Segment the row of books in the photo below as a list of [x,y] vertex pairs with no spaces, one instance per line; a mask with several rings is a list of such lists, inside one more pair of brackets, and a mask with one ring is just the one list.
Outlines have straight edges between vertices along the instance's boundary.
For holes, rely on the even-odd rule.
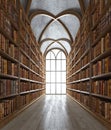
[[37,73],[41,72],[40,71],[38,67],[36,66],[31,62],[30,65],[30,69],[31,69]]
[[8,0],[0,0],[0,4],[4,7],[5,11],[7,9],[9,5],[12,5],[16,7],[17,5],[17,0],[10,0],[12,1]]
[[83,41],[83,45],[81,47],[81,55],[84,54],[85,51],[89,49],[90,45],[89,39],[87,39],[85,43]]
[[42,85],[40,84],[34,83],[30,83],[31,89],[32,90],[38,89],[42,88]]
[[75,57],[74,60],[74,62],[77,62],[79,58],[80,58],[82,54],[81,55],[81,50],[79,50],[79,51]]
[[[79,74],[79,79],[81,79],[81,78],[88,78],[90,76],[90,71],[89,68],[83,69],[83,70],[79,71],[80,74]],[[72,74],[74,74],[74,72],[78,71],[81,67],[78,63],[77,66],[72,69]],[[74,78],[72,77],[73,79],[76,79],[76,78]],[[70,74],[71,74],[71,73]],[[77,76],[78,77],[78,76]],[[78,79],[78,78],[77,79]]]
[[14,80],[4,79],[2,80],[1,78],[0,83],[0,98],[1,98],[11,95],[19,93],[18,92],[18,81]]
[[30,79],[31,80],[40,81],[41,82],[43,80],[39,75],[32,72],[26,69],[21,67],[20,70],[20,77],[23,78]]
[[5,37],[5,36],[0,33],[0,50],[6,53],[10,56],[14,58],[14,59],[18,59],[19,57],[18,53],[18,49],[17,46],[14,45],[11,41],[6,38]]
[[107,121],[111,122],[111,103],[110,102],[106,102],[97,98],[93,97],[91,97],[91,100],[88,95],[81,94],[74,92],[73,94],[76,99],[83,104],[88,107],[90,107],[90,110],[93,111],[93,112],[103,116]]
[[95,0],[91,0],[91,3],[92,7],[97,6],[95,5],[99,4],[100,8],[104,8],[102,7],[105,6],[108,2],[108,0],[100,0],[102,1]]
[[4,30],[5,33],[6,31],[9,36],[12,36],[12,26],[10,21],[9,18],[7,18],[3,10],[1,8],[0,10],[0,28]]
[[[94,27],[95,23],[99,20],[97,19],[100,19],[100,17],[103,13],[105,5],[105,0],[102,0],[97,2],[95,3],[96,2],[92,3],[95,5],[95,9],[92,15],[92,24]],[[93,7],[93,9],[94,9],[94,8]]]
[[38,91],[34,93],[30,93],[22,95],[18,97],[18,102],[19,108],[23,107],[24,105],[28,104],[33,100],[39,97],[41,93],[41,92]]
[[[21,63],[27,66],[28,67],[30,67],[35,66],[34,69],[35,67],[40,66],[40,61],[39,63],[40,59],[37,59],[35,55],[29,51],[24,54],[23,54],[22,50],[23,51],[22,49],[20,56],[20,59]],[[30,59],[31,59],[31,60],[30,61]],[[37,65],[38,66],[36,66],[36,65]]]
[[36,50],[36,46],[33,45],[34,46],[32,50],[32,45],[31,46],[29,42],[30,38],[26,44],[23,40],[20,40],[20,47],[23,51],[24,49],[24,53],[25,51],[27,56],[28,54],[28,58],[29,56],[36,64],[36,62],[39,58],[39,55],[37,51]]
[[25,82],[20,82],[20,92],[23,92],[33,90],[40,89],[42,86],[43,85],[35,83]]
[[89,96],[84,94],[82,94],[68,90],[67,89],[67,93],[73,97],[78,101],[87,107],[91,109],[90,110],[94,112],[95,114],[99,114],[100,115],[104,117],[102,118],[104,118],[109,122],[111,122],[111,103],[110,102],[106,102],[103,100],[101,100],[98,98],[93,97],[89,98]]
[[33,80],[35,80],[41,82],[42,82],[43,79],[39,76],[35,74],[32,72],[30,72],[30,77],[29,78]]
[[90,77],[90,68],[87,68],[81,71],[81,77],[82,79]]
[[80,102],[86,106],[89,107],[89,96],[87,95],[81,94],[80,97]]
[[23,92],[31,90],[29,82],[20,82],[20,92]]
[[100,80],[92,82],[92,88],[91,86],[92,92],[93,93],[103,95],[111,97],[111,79],[107,80]]
[[93,70],[93,76],[98,75],[99,75],[111,72],[111,56],[107,57],[103,59],[98,61],[94,64],[93,63],[93,68],[92,66]]
[[[81,38],[82,43],[86,42],[87,40],[90,29],[90,8],[88,7],[85,11],[85,13],[82,19],[80,28],[81,36],[78,38]],[[80,42],[80,44],[81,44],[81,43]]]
[[12,113],[16,110],[31,102],[33,100],[37,98],[41,95],[43,94],[42,91],[41,92],[37,92],[24,95],[20,96],[18,96],[9,100],[5,100],[2,102],[0,102],[0,120],[4,118],[5,117],[6,117]]
[[92,52],[92,58],[94,58],[101,54],[102,54],[107,51],[107,50],[111,48],[111,41],[110,43],[111,39],[111,32],[109,33],[108,33],[103,37],[102,37],[98,43],[93,47]]
[[18,65],[17,64],[10,61],[11,60],[4,59],[1,55],[0,58],[0,73],[8,75],[7,74],[9,75],[18,76]]
[[90,56],[89,51],[81,60],[81,67],[82,67],[89,63],[90,61]]
[[81,74],[79,73],[76,74],[70,77],[70,81],[72,82],[78,80],[82,79],[81,78]]
[[5,117],[6,117],[15,111],[19,109],[25,105],[29,103],[33,100],[37,98],[44,93],[44,90],[40,91],[38,91],[34,93],[27,94],[19,96],[17,96],[13,98],[12,98],[9,100],[5,100],[2,102],[0,102],[0,120],[1,120]]
[[99,24],[100,28],[101,27],[103,28],[100,30],[104,30],[106,26],[110,24],[111,22],[111,4],[108,10],[106,10],[106,12],[101,19],[100,23]]
[[[35,44],[36,42],[34,42],[35,41],[35,38],[31,35],[28,34],[29,33],[30,29],[29,30],[28,29],[26,30],[23,25],[21,24],[21,37],[22,37],[22,39],[24,39],[25,43],[23,42],[23,40],[21,40],[22,42],[21,43],[23,43],[23,45],[21,44],[21,48],[24,49],[24,45],[26,47],[26,52],[28,52],[27,50],[29,49],[31,49],[33,52],[38,53],[37,48],[39,47]],[[29,26],[29,25],[26,25],[26,26]],[[28,33],[27,32],[28,31]],[[28,44],[26,45],[26,44]],[[27,45],[29,45],[27,46]]]
[[83,82],[77,83],[71,85],[70,87],[73,89],[80,90],[81,91],[85,91],[89,92],[90,88],[90,82],[89,81],[85,82],[87,81]]
[[[110,26],[111,20],[111,6],[109,9],[103,17],[102,19],[101,17],[101,20],[98,25],[93,32],[93,43],[103,31],[109,24]],[[108,15],[108,16],[107,17],[107,15]]]
[[21,39],[20,40],[20,48],[26,52],[28,55],[30,51],[28,44],[27,46],[28,42],[27,44]]
[[[40,57],[43,55],[39,52],[39,47],[33,34],[30,25],[27,20],[24,11],[20,5],[19,6],[20,1],[18,0],[0,0],[0,31],[1,29],[0,38],[0,88],[0,120],[12,114],[14,111],[18,111],[18,109],[29,103],[33,100],[39,97],[44,93],[45,93],[45,90],[31,93],[18,93],[21,92],[19,91],[24,92],[28,90],[33,90],[35,89],[45,87],[41,84],[36,82],[31,81],[31,80],[44,82],[44,80],[38,75],[34,74],[33,70],[34,71],[38,72],[42,74],[42,73],[36,65],[36,63],[38,63],[41,69],[42,67],[41,63],[40,65],[41,60],[44,60]],[[29,81],[24,79],[25,80],[21,79],[21,77],[29,79]],[[22,13],[22,20],[21,18],[21,14],[19,13]],[[25,65],[27,66],[23,66],[22,63]],[[36,60],[34,55],[36,55]],[[30,70],[31,67],[33,71]],[[17,76],[17,80],[16,77],[13,76]]]
[[79,61],[74,67],[76,72],[78,70],[81,68],[81,61]]
[[18,21],[18,15],[16,9],[18,6],[18,1],[16,0],[10,0],[12,1],[8,0],[0,0],[1,7],[4,8],[2,9],[6,11],[3,11],[7,13],[7,16],[10,16],[11,20],[12,20],[16,23],[13,23],[17,25]]
[[26,69],[21,67],[20,70],[20,77],[29,79],[29,75],[30,71]]
[[90,100],[88,95],[83,94],[76,92],[68,90],[67,89],[67,93],[70,95],[79,102],[83,104],[84,106],[89,107]]
[[[72,70],[73,71],[75,72],[83,67],[84,67],[84,65],[88,64],[90,61],[90,57],[89,53],[87,54],[74,66]],[[76,63],[74,59],[72,62],[72,66]],[[71,68],[70,66],[69,68]],[[79,59],[78,58],[78,60],[79,60]]]
[[105,119],[111,123],[111,103],[110,102],[106,102],[97,98],[93,97],[91,99],[90,105],[91,103],[90,108],[93,112],[103,116]]
[[13,99],[9,100],[5,100],[4,102],[0,102],[0,120],[9,115],[13,112],[16,110],[14,109],[17,109],[16,103],[16,99]]
[[20,55],[20,62],[28,67],[30,66],[29,58],[22,53]]
[[[88,21],[84,23],[85,27],[85,29],[82,29],[81,41],[83,42],[83,43],[87,40],[90,29],[90,22]],[[88,15],[87,19],[89,17]],[[82,27],[81,26],[81,28],[82,28]]]

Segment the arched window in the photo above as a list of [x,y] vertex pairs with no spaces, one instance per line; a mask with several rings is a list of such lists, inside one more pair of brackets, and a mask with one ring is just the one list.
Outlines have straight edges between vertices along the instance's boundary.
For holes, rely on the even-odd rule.
[[66,94],[66,57],[64,53],[60,50],[56,49],[52,49],[54,50],[49,51],[46,56],[46,94]]

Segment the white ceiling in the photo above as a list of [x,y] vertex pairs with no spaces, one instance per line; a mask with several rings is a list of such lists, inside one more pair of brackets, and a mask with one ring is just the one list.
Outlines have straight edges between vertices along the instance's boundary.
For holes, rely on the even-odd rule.
[[[80,21],[84,12],[82,11],[86,9],[88,5],[90,0],[20,0],[22,5],[23,5],[25,10],[28,10],[28,16],[31,22],[31,27],[33,31],[37,41],[40,44],[41,48],[40,48],[43,54],[47,52],[49,49],[58,48],[59,48],[66,52],[67,54],[70,53],[71,48],[71,44],[75,39],[75,37],[80,26]],[[82,7],[81,5],[82,2]],[[27,7],[29,7],[29,10],[28,8]]]

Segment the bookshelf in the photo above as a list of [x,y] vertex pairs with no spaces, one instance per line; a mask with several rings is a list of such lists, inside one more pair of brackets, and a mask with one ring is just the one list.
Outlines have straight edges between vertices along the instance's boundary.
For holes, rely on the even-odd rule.
[[30,25],[30,23],[23,9],[18,0],[10,0],[12,1],[4,0],[0,0],[0,122],[1,122],[5,119],[7,120],[9,116],[18,111],[30,103],[34,100],[38,98],[45,93],[45,60],[41,53],[39,49],[39,46],[32,32]]
[[74,42],[72,46],[72,50],[69,55],[67,59],[67,92],[69,95],[96,115],[109,124],[111,123],[111,2],[108,0],[91,0],[89,6],[86,11],[84,16],[83,16],[80,28]]

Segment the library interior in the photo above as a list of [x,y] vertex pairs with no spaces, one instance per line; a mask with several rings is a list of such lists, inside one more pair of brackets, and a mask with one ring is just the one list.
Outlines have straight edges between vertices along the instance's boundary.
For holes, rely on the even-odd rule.
[[111,130],[111,0],[0,0],[0,130]]

